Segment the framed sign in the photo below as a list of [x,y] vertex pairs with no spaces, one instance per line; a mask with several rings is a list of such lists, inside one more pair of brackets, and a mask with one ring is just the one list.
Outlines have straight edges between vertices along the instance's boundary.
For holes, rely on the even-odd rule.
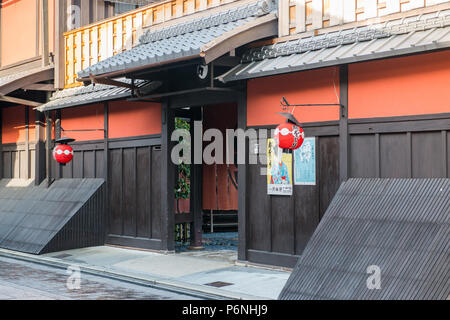
[[295,185],[316,185],[316,141],[315,137],[310,137],[305,139],[301,147],[295,150],[294,151],[294,180]]
[[292,176],[292,154],[288,153],[283,153],[281,149],[275,144],[274,139],[267,139],[267,191],[269,195],[292,195],[293,191]]

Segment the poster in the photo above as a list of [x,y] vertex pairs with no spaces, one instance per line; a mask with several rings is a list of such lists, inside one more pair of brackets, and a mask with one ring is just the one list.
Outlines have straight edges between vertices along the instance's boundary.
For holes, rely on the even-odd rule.
[[[293,190],[292,177],[292,153],[283,153],[274,142],[274,139],[267,139],[267,191],[269,195],[292,195]],[[281,158],[281,161],[278,159]]]
[[294,151],[294,180],[295,185],[316,185],[316,142],[314,137],[305,138],[305,139],[301,147],[295,150]]

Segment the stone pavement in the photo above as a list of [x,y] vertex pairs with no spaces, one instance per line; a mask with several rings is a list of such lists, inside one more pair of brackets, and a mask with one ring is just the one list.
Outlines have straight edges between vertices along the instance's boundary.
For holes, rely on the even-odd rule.
[[236,254],[234,250],[213,251],[209,250],[201,251],[188,251],[176,253],[160,253],[106,246],[77,249],[43,255],[69,263],[99,267],[126,275],[136,276],[147,279],[160,280],[167,280],[181,287],[191,288],[208,293],[215,293],[220,292],[226,297],[242,299],[276,299],[281,291],[291,272],[284,270],[241,265],[235,262]]
[[27,287],[14,284],[0,280],[0,300],[52,300],[59,299],[60,297],[38,290]]
[[204,241],[205,250],[193,251],[181,244],[176,245],[176,253],[163,253],[119,247],[107,246],[84,248],[52,253],[39,256],[2,249],[0,249],[0,255],[11,256],[28,261],[34,261],[66,268],[70,266],[78,266],[85,272],[115,278],[128,279],[174,290],[187,291],[197,293],[201,296],[213,298],[238,299],[276,299],[281,291],[290,275],[290,270],[279,268],[271,268],[260,266],[248,265],[237,262],[237,234],[229,233],[206,235]]
[[89,274],[84,273],[80,275],[78,284],[75,284],[74,280],[76,276],[73,271],[69,272],[63,268],[58,268],[12,258],[5,257],[0,254],[0,300],[190,300],[188,301],[199,299],[194,296],[160,289],[152,287]]

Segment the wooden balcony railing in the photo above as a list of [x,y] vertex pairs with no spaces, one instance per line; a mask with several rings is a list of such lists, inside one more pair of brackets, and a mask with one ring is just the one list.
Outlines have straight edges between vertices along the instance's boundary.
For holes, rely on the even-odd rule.
[[319,29],[378,17],[382,17],[390,14],[397,13],[439,4],[449,2],[448,0],[279,0],[279,35],[280,37]]
[[187,15],[233,2],[245,0],[171,0],[169,1],[163,1],[139,8],[121,15],[115,16],[81,28],[69,31],[64,34],[65,52],[65,88],[82,85],[76,80],[78,72],[96,63],[125,50],[128,50],[138,43],[140,36],[145,28]]

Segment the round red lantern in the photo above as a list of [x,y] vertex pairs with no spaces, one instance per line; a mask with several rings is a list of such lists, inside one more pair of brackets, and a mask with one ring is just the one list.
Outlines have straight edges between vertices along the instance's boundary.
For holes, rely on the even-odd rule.
[[281,124],[275,129],[274,138],[277,142],[280,149],[289,149],[294,150],[298,148],[303,144],[304,138],[304,132],[302,128],[290,122],[285,123]]
[[69,162],[73,159],[73,148],[70,146],[65,144],[61,144],[61,145],[56,146],[53,151],[53,156],[56,161],[61,164],[65,164]]

